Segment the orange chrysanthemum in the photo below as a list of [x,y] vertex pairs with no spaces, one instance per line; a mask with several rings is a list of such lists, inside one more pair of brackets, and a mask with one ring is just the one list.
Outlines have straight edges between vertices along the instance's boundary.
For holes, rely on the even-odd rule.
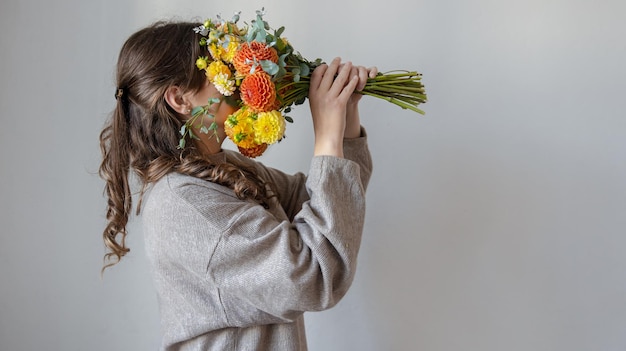
[[240,97],[244,104],[248,106],[255,112],[265,112],[273,110],[275,106],[276,96],[276,88],[269,75],[261,71],[245,77],[241,83],[240,88]]
[[238,146],[238,149],[241,154],[245,156],[250,158],[254,158],[259,156],[262,155],[267,148],[269,146],[268,145],[264,143],[250,148],[245,148]]
[[[233,65],[239,73],[244,75],[249,74],[255,62],[259,62],[262,60],[269,60],[275,63],[278,63],[278,55],[276,51],[273,47],[269,47],[264,43],[254,41],[250,43],[244,43],[240,46],[238,51],[233,60]],[[261,70],[263,69],[259,66],[254,69],[257,70]]]

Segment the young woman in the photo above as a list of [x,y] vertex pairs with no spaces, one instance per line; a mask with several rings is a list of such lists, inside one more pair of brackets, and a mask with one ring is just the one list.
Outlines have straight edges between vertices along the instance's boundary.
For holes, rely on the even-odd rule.
[[195,66],[195,58],[207,55],[198,44],[198,35],[193,30],[197,23],[157,23],[132,35],[121,48],[117,68],[117,106],[100,136],[103,159],[100,169],[108,199],[106,228],[102,236],[109,252],[104,256],[109,265],[117,263],[129,250],[125,245],[126,225],[132,210],[130,172],[135,174],[140,186],[137,213],[141,207],[147,255],[152,265],[162,321],[162,348],[166,350],[306,350],[303,313],[331,308],[345,295],[354,277],[365,212],[365,190],[373,168],[358,111],[359,94],[352,94],[378,71],[334,60],[312,72],[309,99],[315,134],[314,153],[308,174],[289,175],[222,148],[224,120],[237,109],[224,102],[212,105],[220,138],[196,132],[201,137],[182,150],[178,149],[179,131],[195,106],[206,105],[209,98],[223,98]]

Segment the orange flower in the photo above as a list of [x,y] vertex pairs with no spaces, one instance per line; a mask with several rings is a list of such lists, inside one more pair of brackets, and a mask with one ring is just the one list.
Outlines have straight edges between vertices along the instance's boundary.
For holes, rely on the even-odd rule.
[[[240,74],[249,74],[255,62],[259,62],[262,60],[269,60],[275,63],[278,63],[278,55],[276,51],[273,47],[267,47],[266,44],[254,41],[250,43],[243,43],[239,49],[233,60],[233,65]],[[254,70],[262,70],[261,66],[257,66]]]
[[269,146],[268,145],[264,143],[250,148],[243,148],[239,146],[238,147],[239,152],[243,155],[250,158],[254,158],[259,156],[262,155],[267,148]]
[[276,100],[276,88],[269,75],[264,72],[260,71],[250,75],[246,76],[241,83],[240,88],[240,96],[244,104],[250,107],[255,112],[266,112],[274,109]]

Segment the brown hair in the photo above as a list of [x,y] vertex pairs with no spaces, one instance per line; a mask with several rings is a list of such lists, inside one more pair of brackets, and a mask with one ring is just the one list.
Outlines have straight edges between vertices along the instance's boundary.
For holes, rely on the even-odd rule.
[[143,195],[148,186],[172,171],[193,176],[232,188],[238,197],[252,199],[265,206],[271,193],[270,186],[251,171],[228,164],[212,165],[189,143],[184,151],[178,148],[182,123],[177,114],[165,101],[164,95],[168,87],[177,86],[184,91],[199,91],[205,83],[206,76],[194,66],[196,57],[209,55],[198,43],[201,37],[192,30],[200,23],[174,22],[158,22],[131,35],[122,47],[118,58],[116,79],[118,88],[116,92],[117,104],[109,120],[100,134],[100,146],[103,158],[99,171],[100,176],[106,181],[104,192],[108,198],[106,215],[107,224],[102,236],[107,249],[103,270],[117,263],[129,250],[125,243],[127,232],[126,227],[132,208],[132,197],[130,180],[131,170],[137,176],[140,186],[137,214],[139,214]]

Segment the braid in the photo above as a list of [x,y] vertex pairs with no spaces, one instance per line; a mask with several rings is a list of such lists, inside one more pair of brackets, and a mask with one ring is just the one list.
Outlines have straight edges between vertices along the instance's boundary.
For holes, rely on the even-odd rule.
[[232,164],[226,163],[215,165],[208,163],[202,156],[190,155],[181,159],[180,163],[173,167],[173,171],[205,180],[231,188],[239,199],[251,199],[260,204],[264,207],[268,209],[268,202],[270,198],[274,197],[273,184],[267,182],[258,176],[253,170],[242,168]]

